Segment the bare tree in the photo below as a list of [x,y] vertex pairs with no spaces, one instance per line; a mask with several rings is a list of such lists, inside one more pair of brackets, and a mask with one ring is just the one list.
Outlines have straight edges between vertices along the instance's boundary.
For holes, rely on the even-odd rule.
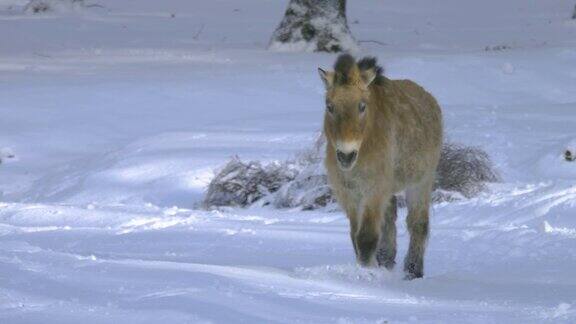
[[356,51],[358,47],[356,42],[352,36],[347,23],[346,12],[346,0],[290,0],[288,7],[280,24],[275,31],[270,42],[269,48],[273,50],[302,51],[329,52]]

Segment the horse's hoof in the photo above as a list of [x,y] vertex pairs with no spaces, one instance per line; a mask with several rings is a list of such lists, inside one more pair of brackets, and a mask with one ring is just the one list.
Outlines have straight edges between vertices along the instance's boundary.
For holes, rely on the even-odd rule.
[[411,280],[423,278],[423,273],[415,273],[407,272],[409,273],[405,273],[404,280],[408,280],[409,281]]
[[394,268],[397,262],[389,260],[387,261],[379,262],[379,266],[382,267],[386,268],[387,270],[392,271]]

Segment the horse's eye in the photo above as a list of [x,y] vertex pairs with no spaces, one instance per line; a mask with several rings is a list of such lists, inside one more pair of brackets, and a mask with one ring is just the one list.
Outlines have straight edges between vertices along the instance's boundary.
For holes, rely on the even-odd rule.
[[366,104],[364,102],[360,102],[359,105],[359,112],[362,113],[364,112],[366,108]]
[[335,113],[334,112],[334,106],[332,104],[328,103],[327,103],[326,107],[328,112],[331,114]]

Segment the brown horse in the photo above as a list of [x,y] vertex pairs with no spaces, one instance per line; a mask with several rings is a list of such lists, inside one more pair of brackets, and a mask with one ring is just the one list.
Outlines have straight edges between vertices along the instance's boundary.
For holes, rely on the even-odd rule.
[[336,60],[334,73],[318,69],[326,88],[326,110],[324,120],[324,130],[327,140],[325,165],[327,169],[329,181],[339,203],[345,211],[350,221],[351,236],[357,260],[363,266],[384,266],[391,270],[395,264],[396,250],[396,203],[395,194],[405,191],[408,208],[407,224],[410,235],[410,244],[403,268],[407,279],[423,277],[423,260],[429,229],[429,213],[431,193],[442,144],[442,123],[441,110],[434,97],[414,82],[407,80],[391,80],[381,75],[381,68],[377,66],[375,58],[365,58],[357,62],[351,55],[343,54]]

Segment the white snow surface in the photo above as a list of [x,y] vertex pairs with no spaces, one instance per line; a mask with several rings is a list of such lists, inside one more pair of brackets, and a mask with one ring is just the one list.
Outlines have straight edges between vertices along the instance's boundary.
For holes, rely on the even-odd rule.
[[[365,0],[348,2],[350,28],[366,54],[378,56],[390,78],[411,78],[435,95],[443,107],[447,139],[481,147],[490,154],[504,180],[476,198],[434,205],[424,280],[403,281],[401,270],[361,269],[355,265],[346,217],[341,212],[281,210],[266,207],[209,211],[196,208],[214,171],[233,156],[264,161],[283,160],[313,145],[323,115],[323,88],[315,68],[332,66],[335,55],[273,52],[265,48],[287,5],[286,1],[93,0],[102,6],[76,12],[32,15],[20,12],[27,0],[0,0],[0,191],[0,323],[413,323],[572,323],[576,321],[576,163],[563,160],[564,149],[576,141],[576,24],[569,20],[574,1]],[[399,211],[399,266],[406,248],[405,210]]]

